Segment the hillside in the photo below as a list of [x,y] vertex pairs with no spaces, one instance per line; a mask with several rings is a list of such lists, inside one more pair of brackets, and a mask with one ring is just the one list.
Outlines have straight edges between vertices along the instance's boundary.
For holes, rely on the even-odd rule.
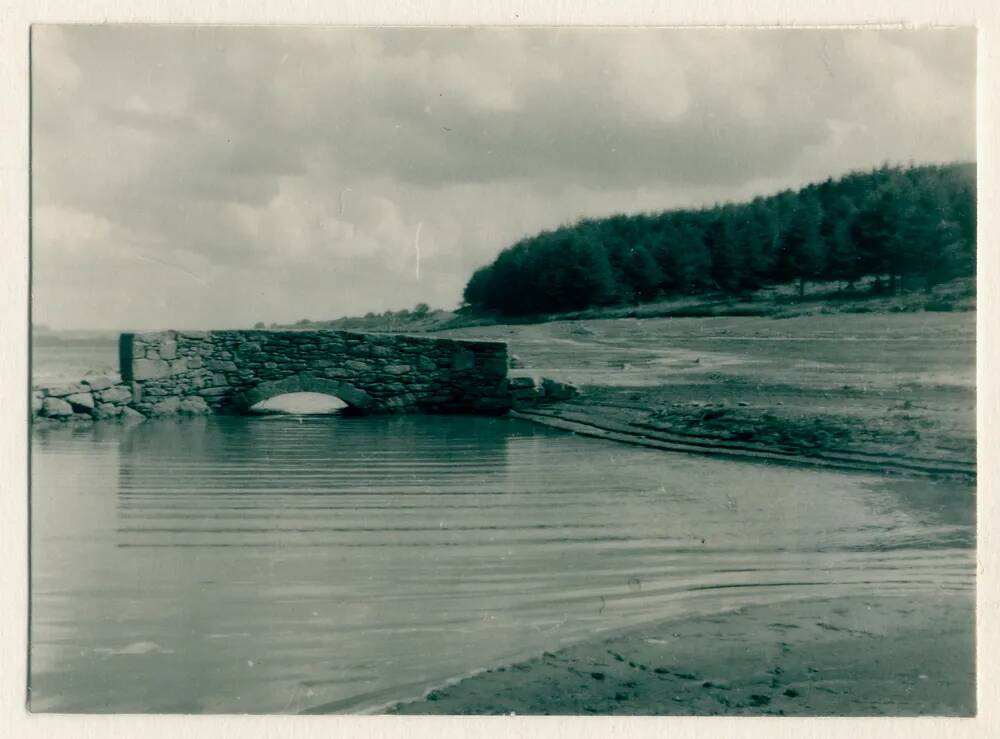
[[867,277],[874,292],[895,294],[901,287],[926,290],[951,279],[975,275],[975,166],[971,164],[901,168],[885,166],[867,173],[859,172],[747,202],[699,209],[585,220],[524,239],[504,250],[492,263],[474,272],[465,289],[464,299],[473,312],[517,316],[577,311],[589,308],[716,293],[744,297],[768,286],[795,283],[804,298],[809,281],[843,281],[850,292]]

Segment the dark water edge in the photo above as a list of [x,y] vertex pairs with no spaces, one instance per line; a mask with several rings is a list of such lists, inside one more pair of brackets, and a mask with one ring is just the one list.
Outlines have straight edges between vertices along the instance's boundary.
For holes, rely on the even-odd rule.
[[31,709],[39,711],[296,713],[334,702],[342,711],[366,711],[482,668],[512,662],[607,631],[676,616],[814,595],[974,591],[974,492],[969,488],[936,481],[889,481],[873,476],[790,469],[684,457],[586,439],[511,420],[438,417],[355,418],[270,416],[259,418],[214,418],[40,430],[33,432]]

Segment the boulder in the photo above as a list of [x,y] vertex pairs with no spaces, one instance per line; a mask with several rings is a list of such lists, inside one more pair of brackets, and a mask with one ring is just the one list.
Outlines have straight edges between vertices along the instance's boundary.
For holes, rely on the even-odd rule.
[[43,387],[42,390],[46,396],[59,398],[78,393],[88,392],[88,387],[81,384],[72,384],[68,385],[60,385]]
[[132,393],[126,386],[115,386],[100,392],[98,397],[101,402],[106,403],[123,404],[132,400]]
[[571,399],[577,395],[579,391],[574,385],[558,381],[548,378],[543,378],[542,383],[542,387],[546,400],[558,401]]
[[109,403],[100,403],[95,410],[95,416],[101,419],[114,418],[120,416],[124,410],[121,406]]
[[178,412],[180,405],[180,400],[176,397],[169,397],[160,401],[153,406],[152,411],[153,415],[171,415]]
[[177,411],[183,414],[194,415],[209,414],[211,410],[206,401],[201,397],[195,396],[182,399],[178,404]]
[[139,422],[145,420],[145,416],[138,411],[130,407],[126,406],[121,409],[120,417],[123,422]]
[[84,378],[83,383],[89,386],[90,390],[94,392],[104,390],[111,387],[113,383],[107,376],[100,375],[102,376],[96,376]]
[[47,397],[43,399],[42,410],[43,415],[50,417],[69,417],[73,415],[73,410],[71,405],[66,401],[56,397]]
[[95,404],[93,395],[89,392],[77,393],[65,397],[65,401],[71,404],[75,411],[89,411],[94,409]]

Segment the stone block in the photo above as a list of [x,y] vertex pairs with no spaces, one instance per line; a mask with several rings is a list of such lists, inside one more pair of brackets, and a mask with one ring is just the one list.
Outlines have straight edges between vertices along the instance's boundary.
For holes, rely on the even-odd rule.
[[124,409],[121,406],[109,403],[101,403],[96,407],[95,415],[97,418],[104,419],[117,417],[121,415]]
[[125,406],[121,410],[120,418],[124,421],[130,423],[140,422],[145,420],[145,415],[133,408]]
[[344,363],[344,367],[353,371],[362,372],[371,370],[373,367],[369,362],[358,360],[349,360]]
[[579,392],[577,388],[570,383],[566,383],[547,378],[543,378],[542,383],[542,387],[546,400],[567,400],[576,396]]
[[153,360],[157,360],[161,358],[158,348],[148,348],[145,352],[144,359]]
[[508,361],[506,357],[501,358],[492,358],[485,360],[482,365],[483,371],[489,374],[500,376],[505,375],[508,369]]
[[170,372],[170,365],[161,359],[136,359],[133,363],[133,378],[138,381],[161,378],[169,376]]
[[471,351],[464,349],[455,353],[452,357],[451,365],[454,370],[463,370],[472,369],[475,365],[475,355]]
[[75,411],[89,411],[94,409],[95,405],[93,395],[88,391],[83,393],[76,393],[65,397],[65,401],[69,403]]
[[89,386],[91,391],[100,391],[111,387],[113,383],[112,383],[111,379],[106,376],[94,376],[90,377],[84,378],[83,383]]
[[183,414],[194,415],[209,414],[211,410],[204,398],[197,396],[193,396],[180,400],[177,411]]
[[180,405],[180,400],[176,397],[169,397],[157,402],[153,407],[151,412],[155,415],[170,415],[178,412]]
[[81,384],[70,384],[66,385],[49,386],[41,388],[44,395],[50,397],[59,398],[78,393],[88,392],[89,388]]
[[114,404],[123,404],[132,400],[132,393],[126,386],[114,386],[102,391],[98,395],[98,400],[103,403]]
[[145,332],[141,333],[135,334],[135,339],[137,343],[153,344],[157,344],[168,335],[163,332]]
[[182,374],[188,370],[188,360],[184,358],[179,359],[175,359],[169,363],[170,365],[172,375]]
[[416,362],[417,368],[422,371],[433,371],[437,369],[437,365],[434,360],[426,356],[417,356]]
[[410,365],[402,364],[395,364],[391,365],[388,365],[383,368],[383,371],[392,375],[402,375],[410,373],[412,369]]
[[43,399],[42,410],[42,414],[49,417],[68,417],[73,415],[73,410],[71,405],[63,399],[56,397],[47,397]]
[[199,356],[190,356],[187,360],[187,367],[190,369],[198,369],[202,368],[203,364],[203,359]]
[[508,379],[508,385],[512,390],[515,389],[534,388],[536,385],[536,381],[534,377],[526,376],[522,376],[520,377],[512,377]]
[[176,359],[177,354],[177,342],[172,339],[165,339],[160,343],[159,358],[166,360]]
[[227,360],[209,360],[207,363],[207,367],[213,371],[222,372],[234,372],[238,369],[234,362]]

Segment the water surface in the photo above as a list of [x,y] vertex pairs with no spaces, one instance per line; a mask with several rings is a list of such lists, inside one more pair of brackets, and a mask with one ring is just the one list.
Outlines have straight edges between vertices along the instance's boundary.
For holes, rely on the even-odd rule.
[[871,476],[712,460],[619,445],[569,435],[513,420],[453,417],[305,417],[273,416],[151,421],[126,428],[111,423],[33,432],[31,708],[42,711],[179,712],[297,712],[328,704],[345,711],[372,710],[450,679],[644,621],[786,599],[853,594],[951,590],[970,594],[974,586],[974,498],[970,488],[948,483],[887,481]]

